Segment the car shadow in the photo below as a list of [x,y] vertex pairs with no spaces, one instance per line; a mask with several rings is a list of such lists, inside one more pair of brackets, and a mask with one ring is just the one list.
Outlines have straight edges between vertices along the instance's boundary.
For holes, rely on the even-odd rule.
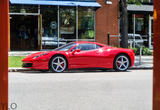
[[[63,72],[58,73],[50,71],[46,71],[34,70],[22,71],[19,73],[32,74],[70,74],[75,73],[73,74],[78,73],[82,73],[80,74],[85,73],[92,73],[90,74],[95,73],[121,73],[118,71],[116,71],[112,69],[104,69],[106,70],[102,69],[104,70],[94,69],[70,69],[72,70],[67,70]],[[130,70],[126,70],[128,71],[124,71],[123,73],[127,73],[132,71]]]

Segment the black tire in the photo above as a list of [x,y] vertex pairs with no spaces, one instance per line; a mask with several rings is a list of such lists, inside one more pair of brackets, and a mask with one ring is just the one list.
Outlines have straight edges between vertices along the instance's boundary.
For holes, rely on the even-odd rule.
[[58,55],[59,56],[55,56],[51,58],[49,65],[49,69],[53,72],[59,73],[65,71],[67,67],[67,63],[66,59],[62,56]]
[[105,69],[99,69],[104,72],[105,72],[109,70],[108,68],[103,68]]
[[130,64],[130,61],[127,55],[123,54],[119,54],[121,55],[116,56],[114,60],[113,67],[114,70],[117,71],[125,71],[129,68]]
[[38,70],[43,73],[44,73],[48,71],[49,70]]

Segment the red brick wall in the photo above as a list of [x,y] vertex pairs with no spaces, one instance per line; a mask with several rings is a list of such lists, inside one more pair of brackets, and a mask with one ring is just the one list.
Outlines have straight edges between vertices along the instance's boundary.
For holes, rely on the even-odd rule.
[[[97,0],[98,3],[100,3],[102,7],[97,10],[96,13],[96,42],[103,43],[103,44],[107,44],[107,35],[108,31],[111,35],[118,35],[119,33],[119,18],[118,20],[119,12],[119,7],[118,0],[111,0],[112,2],[112,4],[110,5],[106,4],[106,0]],[[110,43],[110,45],[118,46],[118,38],[115,38],[111,37],[110,40],[111,38]]]

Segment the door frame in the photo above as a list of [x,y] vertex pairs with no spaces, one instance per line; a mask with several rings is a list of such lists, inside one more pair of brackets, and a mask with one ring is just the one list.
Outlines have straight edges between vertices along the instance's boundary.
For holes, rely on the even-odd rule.
[[[10,16],[12,16],[12,15],[16,15],[16,16],[37,16],[37,22],[38,22],[37,29],[38,29],[38,41],[37,42],[38,42],[37,48],[38,50],[42,50],[42,14],[39,14],[39,13],[9,13]],[[9,46],[9,50],[10,50],[10,47],[11,45],[9,44],[10,46]],[[9,30],[9,32],[11,31]],[[11,25],[11,24],[10,25]],[[10,41],[10,40],[9,40]],[[9,43],[10,43],[10,42]]]
[[41,14],[39,15],[38,16],[38,50],[42,50],[42,14]]
[[149,42],[148,40],[149,45],[149,49],[153,49],[152,41],[153,37],[153,31],[152,33],[153,23],[152,25],[153,16],[150,16],[149,14],[149,34],[148,32],[149,38]]

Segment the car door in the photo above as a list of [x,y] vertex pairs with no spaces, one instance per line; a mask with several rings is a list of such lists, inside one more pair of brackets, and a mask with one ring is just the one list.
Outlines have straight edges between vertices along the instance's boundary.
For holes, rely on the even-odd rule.
[[98,55],[97,54],[98,58],[98,64],[97,62],[98,66],[98,67],[103,68],[107,68],[112,67],[113,63],[113,59],[114,53],[112,50],[111,52],[112,48],[110,47],[106,46],[102,48],[99,48],[97,53]]
[[[97,48],[96,44],[86,43],[82,43],[84,44],[79,44],[78,46],[73,49],[72,50],[70,54],[69,61],[71,69],[72,68],[86,68],[97,67],[98,59],[98,46]],[[80,49],[80,52],[75,52],[73,55],[72,52],[76,49]]]

